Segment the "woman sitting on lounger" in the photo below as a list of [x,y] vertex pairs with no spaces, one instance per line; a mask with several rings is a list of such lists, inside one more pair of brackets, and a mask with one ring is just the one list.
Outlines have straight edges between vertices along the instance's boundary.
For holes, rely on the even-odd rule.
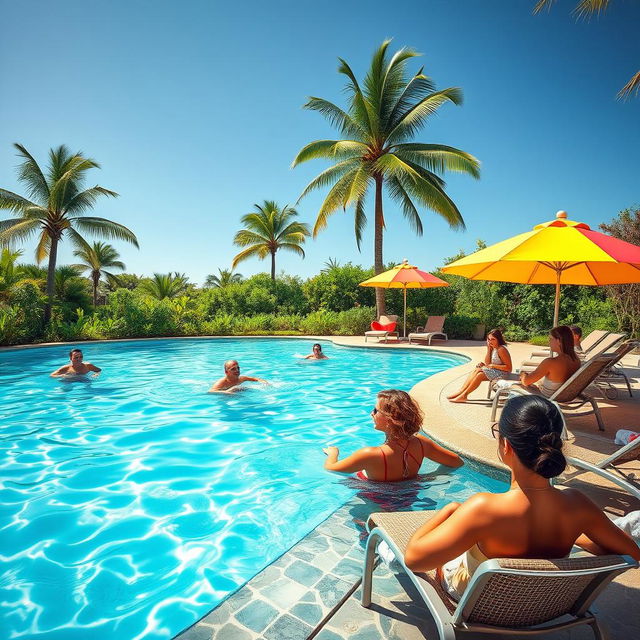
[[549,336],[549,343],[551,351],[557,354],[542,361],[532,373],[521,372],[520,377],[520,383],[525,386],[533,385],[541,381],[537,386],[545,396],[550,397],[579,369],[582,364],[574,349],[574,336],[569,326],[559,326],[552,329]]
[[499,329],[494,329],[487,334],[487,350],[483,361],[477,364],[475,369],[470,373],[460,390],[446,397],[452,402],[459,403],[466,402],[468,395],[477,388],[485,380],[491,381],[500,379],[505,377],[512,371],[512,361],[503,336]]
[[330,446],[323,449],[327,457],[324,468],[331,471],[350,473],[356,472],[359,479],[385,482],[405,480],[415,478],[425,458],[450,467],[458,467],[464,464],[458,455],[445,449],[418,433],[423,420],[423,413],[407,392],[399,390],[385,390],[378,393],[376,405],[371,413],[375,429],[384,433],[386,437],[382,446],[362,448],[341,461],[338,460],[339,452],[338,447]]
[[627,554],[640,561],[640,549],[630,536],[614,525],[598,507],[579,491],[574,489],[558,490],[548,480],[562,473],[566,465],[562,449],[563,418],[556,405],[542,396],[517,396],[506,403],[498,425],[494,425],[494,436],[498,437],[498,456],[511,470],[511,487],[507,492],[499,494],[479,493],[462,504],[451,503],[438,512],[413,535],[406,548],[405,561],[410,570],[421,572],[438,567],[443,586],[455,599],[459,599],[476,569],[486,559],[499,557],[552,559],[567,557],[574,543],[595,554]]

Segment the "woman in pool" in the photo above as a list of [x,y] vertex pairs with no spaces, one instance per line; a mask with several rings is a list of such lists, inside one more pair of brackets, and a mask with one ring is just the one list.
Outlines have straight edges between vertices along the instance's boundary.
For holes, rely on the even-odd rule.
[[450,467],[458,467],[464,464],[458,455],[445,449],[418,433],[423,420],[423,413],[407,392],[399,390],[385,390],[378,394],[375,407],[371,412],[375,430],[385,433],[385,442],[379,447],[367,447],[360,449],[343,460],[338,461],[339,451],[337,447],[330,446],[323,449],[327,457],[324,468],[331,471],[350,473],[356,472],[360,479],[385,482],[405,480],[415,478],[425,458]]
[[582,363],[576,353],[574,347],[574,336],[569,326],[559,326],[552,329],[549,336],[549,343],[551,351],[558,354],[552,357],[545,358],[534,371],[528,374],[523,371],[520,375],[520,383],[525,386],[532,385],[542,380],[537,386],[544,395],[550,396],[579,369]]
[[462,503],[451,503],[439,511],[413,535],[406,549],[405,562],[410,569],[419,573],[438,567],[443,586],[455,599],[459,599],[476,569],[486,559],[499,557],[552,559],[567,557],[574,543],[595,554],[627,554],[640,561],[640,549],[630,536],[614,525],[599,508],[577,489],[556,489],[548,480],[565,470],[566,462],[562,449],[563,416],[555,404],[540,396],[518,396],[506,402],[498,425],[494,425],[494,436],[498,438],[498,456],[511,470],[511,488],[501,494],[479,493]]
[[319,343],[315,343],[312,348],[312,353],[306,356],[305,359],[313,359],[317,360],[328,359],[328,357],[322,352],[322,348]]
[[488,333],[486,338],[487,350],[483,361],[477,364],[475,369],[470,373],[460,390],[446,397],[452,402],[457,403],[462,403],[466,402],[468,395],[477,388],[485,380],[491,381],[504,378],[512,371],[512,361],[503,336],[499,329],[494,329]]

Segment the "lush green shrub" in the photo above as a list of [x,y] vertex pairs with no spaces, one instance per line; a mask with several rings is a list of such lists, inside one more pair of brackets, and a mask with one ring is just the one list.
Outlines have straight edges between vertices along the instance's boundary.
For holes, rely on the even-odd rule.
[[472,339],[476,327],[480,322],[478,317],[458,315],[447,316],[444,325],[444,331],[450,339]]
[[327,310],[332,311],[345,311],[357,306],[373,306],[375,302],[375,289],[357,286],[361,282],[373,276],[373,269],[364,269],[351,263],[342,266],[334,265],[324,270],[319,274],[306,281],[302,287],[311,311]]

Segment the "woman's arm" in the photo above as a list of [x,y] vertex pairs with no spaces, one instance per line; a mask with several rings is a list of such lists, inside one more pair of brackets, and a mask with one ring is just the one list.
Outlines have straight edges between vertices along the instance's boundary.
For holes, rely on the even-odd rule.
[[338,447],[330,446],[323,449],[327,456],[325,461],[324,468],[331,471],[347,473],[351,473],[365,469],[379,449],[378,448],[368,447],[358,450],[346,458],[340,461],[338,460],[339,452]]
[[534,371],[528,374],[522,371],[520,375],[520,380],[523,385],[528,386],[533,384],[547,375],[548,375],[550,368],[550,361],[554,358],[547,358],[542,361]]
[[584,533],[576,540],[575,544],[588,551],[597,555],[612,554],[620,554],[629,555],[640,562],[640,548],[628,534],[618,527],[587,497],[577,491],[575,492],[584,503],[585,514]]
[[420,441],[424,457],[425,457],[439,464],[454,468],[457,468],[465,464],[459,455],[441,446],[429,439],[417,433],[416,436]]
[[431,521],[419,529],[410,540],[405,551],[405,562],[412,571],[427,571],[440,566],[465,552],[480,540],[488,521],[486,513],[487,494],[477,494],[461,505],[449,505]]

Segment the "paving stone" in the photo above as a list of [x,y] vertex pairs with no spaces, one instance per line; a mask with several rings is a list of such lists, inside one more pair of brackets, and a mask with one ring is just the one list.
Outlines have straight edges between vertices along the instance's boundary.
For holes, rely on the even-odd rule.
[[312,564],[325,572],[330,572],[343,557],[332,550],[328,550],[324,552],[316,554],[310,562]]
[[317,584],[315,587],[319,594],[320,599],[325,606],[330,607],[335,606],[353,584],[336,577],[329,575],[325,575]]
[[314,554],[308,551],[304,550],[292,549],[291,553],[298,558],[308,562],[312,560],[314,556]]
[[295,581],[288,578],[281,578],[262,590],[261,594],[264,599],[283,610],[287,610],[297,603],[303,595],[307,592],[308,588]]
[[232,613],[228,602],[226,601],[222,603],[203,618],[201,622],[215,626],[219,626],[224,624],[232,618]]
[[214,637],[215,630],[213,626],[206,625],[201,622],[195,625],[176,637],[176,640],[212,640]]
[[254,600],[236,613],[236,619],[243,625],[257,633],[262,632],[278,615],[279,611],[271,605],[263,600]]
[[226,602],[227,602],[231,611],[234,612],[246,605],[250,601],[255,598],[255,596],[252,591],[249,587],[245,586],[237,592],[228,598]]
[[291,609],[291,613],[299,618],[315,627],[323,618],[323,608],[316,604],[302,603],[297,604]]
[[343,636],[341,636],[334,632],[325,628],[325,629],[321,630],[316,637],[316,640],[343,640]]
[[270,565],[254,577],[250,582],[250,586],[255,590],[259,590],[277,580],[282,576],[282,571],[278,568]]
[[284,572],[284,576],[291,578],[304,585],[309,587],[316,583],[323,575],[323,571],[305,562],[299,561],[294,561]]
[[255,635],[235,624],[229,623],[215,631],[214,640],[254,640]]
[[264,633],[264,637],[268,640],[305,640],[313,630],[313,628],[290,615],[286,614],[277,619]]
[[363,564],[353,559],[345,558],[336,564],[332,569],[331,573],[343,579],[355,581],[362,576]]

